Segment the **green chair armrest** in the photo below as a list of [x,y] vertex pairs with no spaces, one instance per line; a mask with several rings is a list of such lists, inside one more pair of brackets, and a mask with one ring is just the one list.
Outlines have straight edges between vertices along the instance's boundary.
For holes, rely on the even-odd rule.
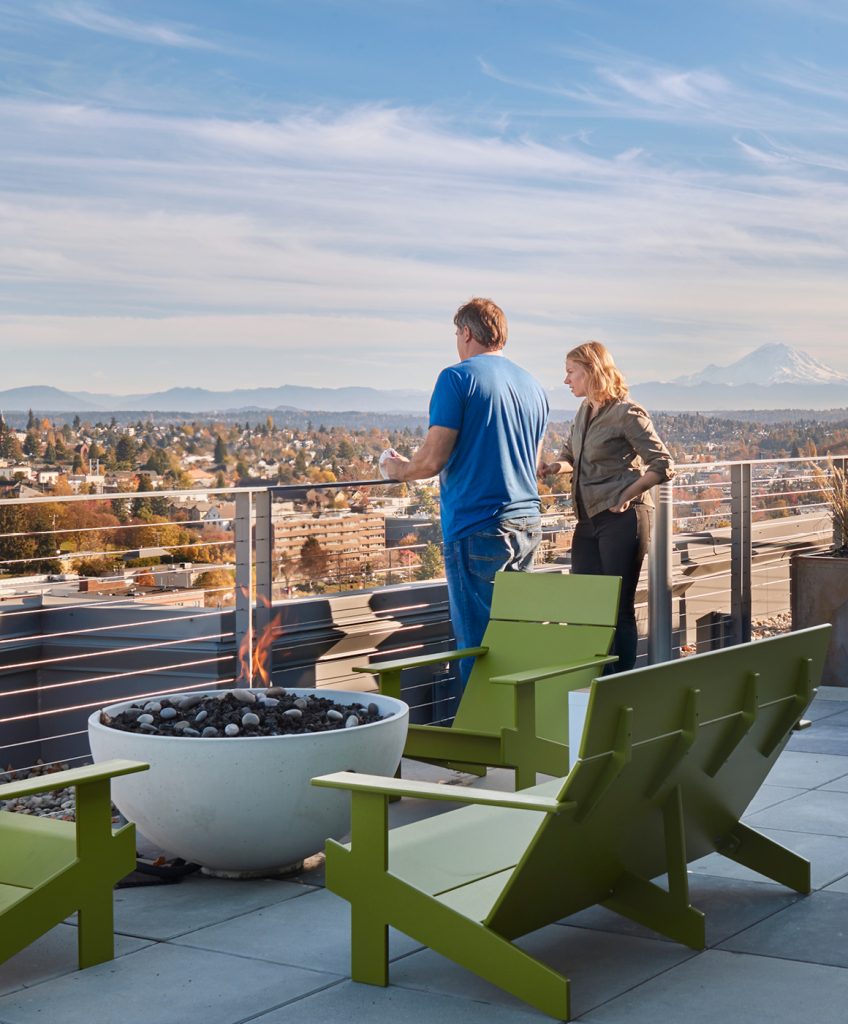
[[476,647],[458,650],[442,652],[415,658],[401,659],[383,662],[373,665],[353,667],[353,671],[375,675],[379,675],[384,672],[424,666],[459,660],[464,657],[485,655],[488,651],[488,647]]
[[81,786],[119,776],[147,770],[150,766],[145,763],[129,760],[115,759],[96,764],[43,775],[23,780],[18,780],[0,785],[0,800],[8,800],[74,786]]
[[389,778],[351,772],[338,772],[313,778],[312,784],[320,787],[346,789],[352,791],[367,792],[392,796],[430,799],[467,804],[481,804],[502,807],[540,811],[549,814],[555,814],[573,808],[576,804],[559,802],[555,798],[546,796],[473,789],[419,781]]
[[598,667],[618,660],[618,656],[598,656],[597,658],[577,664],[566,666],[548,666],[500,676],[490,677],[490,683],[512,685],[517,685],[544,680],[594,667]]

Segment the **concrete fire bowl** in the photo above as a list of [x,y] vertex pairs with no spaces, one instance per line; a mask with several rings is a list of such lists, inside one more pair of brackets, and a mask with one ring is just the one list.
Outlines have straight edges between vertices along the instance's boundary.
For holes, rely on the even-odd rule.
[[[89,739],[94,762],[118,757],[150,763],[149,772],[112,781],[113,800],[121,812],[137,825],[139,832],[166,852],[220,873],[270,873],[286,868],[323,849],[325,839],[343,837],[350,829],[350,797],[347,793],[311,786],[312,777],[346,769],[392,777],[400,760],[407,733],[409,713],[406,703],[380,694],[286,688],[290,694],[325,696],[340,704],[375,702],[385,719],[351,728],[297,735],[205,738],[155,735],[117,730],[101,724],[99,710],[89,718]],[[111,717],[130,706],[127,702],[104,708]],[[208,691],[207,696],[219,695],[221,691]]]

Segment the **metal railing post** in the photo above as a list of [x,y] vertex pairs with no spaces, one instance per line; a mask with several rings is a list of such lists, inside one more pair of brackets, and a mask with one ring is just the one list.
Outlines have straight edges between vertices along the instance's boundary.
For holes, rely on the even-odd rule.
[[[254,577],[252,543],[253,495],[249,492],[236,494],[236,510],[234,527],[236,563],[235,604],[235,636],[236,648],[242,655],[247,665],[253,666],[253,587]],[[237,679],[241,670],[241,665],[237,664],[234,673]],[[242,677],[239,681],[244,685],[250,685],[250,680]]]
[[731,467],[731,615],[735,643],[746,643],[751,641],[752,608],[751,577],[752,543],[751,529],[752,525],[752,504],[751,463],[735,463]]
[[[833,547],[839,550],[846,541],[839,521],[837,517],[833,515]],[[832,458],[833,470],[840,472],[843,480],[845,479],[846,471],[848,468],[848,459],[844,456],[836,456]],[[834,478],[832,484],[835,488],[836,483]]]
[[255,493],[255,518],[254,541],[255,566],[256,604],[254,613],[256,630],[261,633],[270,623],[271,612],[273,577],[273,533],[271,512],[272,508],[272,495],[269,489]]
[[673,503],[671,482],[665,482],[652,489],[655,506],[654,530],[649,551],[648,576],[648,664],[672,660],[672,609],[671,546]]

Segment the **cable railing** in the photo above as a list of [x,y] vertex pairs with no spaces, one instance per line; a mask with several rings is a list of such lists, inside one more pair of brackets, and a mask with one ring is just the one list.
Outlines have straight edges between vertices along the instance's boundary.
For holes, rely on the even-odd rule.
[[[376,657],[447,651],[451,640],[436,505],[432,497],[385,495],[393,486],[382,480],[356,480],[302,485],[0,499],[0,763],[26,767],[37,761],[86,759],[86,716],[110,702],[255,683],[263,672],[276,684],[368,688],[368,679],[349,670]],[[830,519],[811,465],[825,460],[806,459],[737,463],[701,463],[679,466],[676,479],[660,488],[650,564],[637,594],[641,663],[682,656],[789,628],[789,563],[794,552],[821,550],[831,543]],[[456,704],[449,672],[441,665],[410,675],[403,692],[417,721],[450,722]],[[536,570],[568,571],[573,520],[568,494],[543,495],[543,543],[537,553]],[[201,500],[218,508],[211,521],[193,511]],[[274,642],[264,648],[258,638],[272,628]],[[347,508],[334,496],[348,494]]]
[[791,559],[795,553],[822,551],[832,545],[833,530],[827,501],[823,497],[813,465],[827,469],[831,461],[817,456],[789,459],[679,466],[676,479],[661,488],[673,514],[657,519],[663,535],[654,537],[654,549],[668,545],[672,569],[651,589],[652,618],[663,638],[662,649],[654,651],[654,661],[754,639],[788,629],[791,625],[790,589]]

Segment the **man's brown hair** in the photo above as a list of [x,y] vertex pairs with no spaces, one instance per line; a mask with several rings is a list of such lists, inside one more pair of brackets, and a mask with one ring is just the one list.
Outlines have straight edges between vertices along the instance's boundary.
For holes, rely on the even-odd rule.
[[467,327],[476,341],[485,348],[494,351],[502,349],[506,343],[508,335],[508,327],[505,314],[491,299],[475,297],[457,310],[453,322],[459,328]]

